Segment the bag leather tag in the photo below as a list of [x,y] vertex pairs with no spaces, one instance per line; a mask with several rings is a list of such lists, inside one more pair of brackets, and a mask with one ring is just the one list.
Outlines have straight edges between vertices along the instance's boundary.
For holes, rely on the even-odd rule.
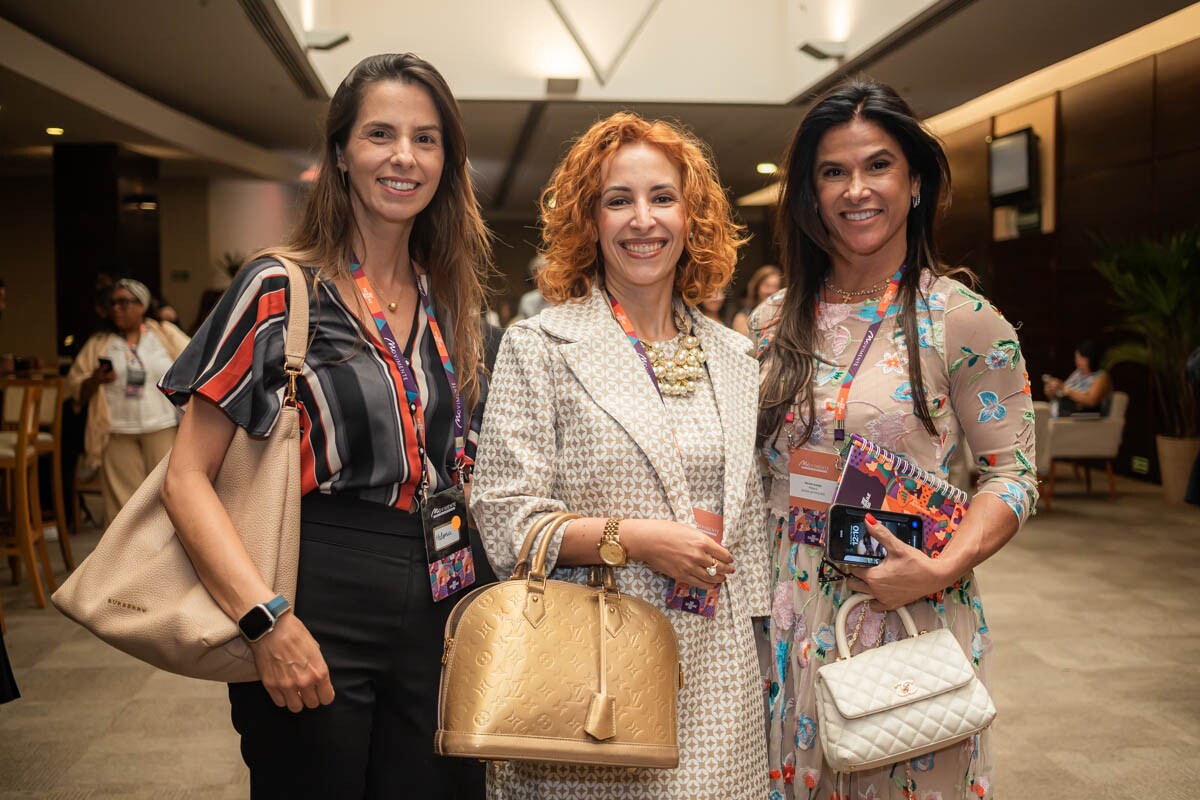
[[597,693],[593,695],[584,729],[591,737],[602,741],[615,736],[615,698]]

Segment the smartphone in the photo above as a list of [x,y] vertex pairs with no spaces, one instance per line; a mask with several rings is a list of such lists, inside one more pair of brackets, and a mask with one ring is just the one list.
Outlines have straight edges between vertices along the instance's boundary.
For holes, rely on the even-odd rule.
[[111,372],[113,369],[113,363],[111,359],[104,357],[100,357],[98,361],[104,372]]
[[827,558],[834,563],[858,566],[876,566],[887,556],[886,549],[867,533],[866,515],[870,513],[899,539],[913,547],[920,549],[923,544],[922,519],[916,515],[835,504],[829,508],[826,523],[825,537]]

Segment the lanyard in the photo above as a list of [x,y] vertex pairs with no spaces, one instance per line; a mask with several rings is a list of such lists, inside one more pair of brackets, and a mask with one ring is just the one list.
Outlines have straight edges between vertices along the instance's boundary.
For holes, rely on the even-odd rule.
[[[614,317],[626,335],[649,377],[665,409],[666,405],[658,380],[655,374],[648,355],[628,316],[619,302],[612,294],[606,291]],[[672,436],[680,458],[681,466],[683,463],[683,451],[673,427]],[[707,371],[707,363],[704,367]]]
[[[416,436],[417,450],[422,471],[421,490],[421,502],[428,501],[429,476],[426,461],[424,413],[418,384],[408,360],[401,350],[368,279],[358,262],[352,262],[350,271],[383,340],[400,374],[407,398]],[[465,428],[463,406],[452,364],[435,317],[433,305],[421,277],[418,273],[416,283],[423,311],[428,321],[454,401],[455,465],[451,476],[461,485],[463,469],[471,466],[470,460],[466,458],[464,436]]]
[[643,367],[647,373],[661,401],[665,404],[659,383],[652,366],[648,355],[628,316],[619,302],[612,294],[606,292],[614,317],[628,338]]
[[877,306],[875,319],[866,332],[847,372],[839,391],[834,411],[835,427],[834,435],[835,445],[840,451],[844,449],[845,431],[845,420],[848,397],[854,380],[869,350],[888,311],[898,292],[905,267],[902,264],[891,280]]

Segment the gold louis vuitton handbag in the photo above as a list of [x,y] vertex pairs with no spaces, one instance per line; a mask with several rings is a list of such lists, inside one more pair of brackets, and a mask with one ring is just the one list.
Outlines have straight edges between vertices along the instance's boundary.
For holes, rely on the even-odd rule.
[[[590,584],[545,579],[545,561],[554,530],[579,515],[553,512],[538,519],[527,535],[511,579],[474,590],[460,601],[447,620],[435,748],[438,755],[623,767],[675,768],[678,764],[676,703],[682,675],[675,632],[665,615],[647,602],[619,593],[611,567],[594,568]],[[533,543],[544,530],[544,537],[529,564]]]

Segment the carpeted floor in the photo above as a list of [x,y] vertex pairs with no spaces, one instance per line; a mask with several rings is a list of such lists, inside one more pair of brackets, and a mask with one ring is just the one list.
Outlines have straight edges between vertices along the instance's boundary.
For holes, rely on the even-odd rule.
[[[1200,511],[1194,507],[1163,507],[1156,487],[1120,479],[1115,502],[1097,493],[1088,499],[1063,470],[1053,512],[1039,514],[1011,544],[978,571],[994,642],[992,690],[999,712],[996,730],[1000,761],[995,778],[998,798],[1192,799],[1200,794]],[[6,643],[24,698],[0,708],[0,799],[154,798],[158,800],[246,798],[248,779],[228,718],[224,687],[159,673],[103,645],[50,609],[35,609],[27,585],[10,586],[5,568],[0,592],[7,617]],[[88,551],[97,538],[95,532],[77,537],[76,553]]]

